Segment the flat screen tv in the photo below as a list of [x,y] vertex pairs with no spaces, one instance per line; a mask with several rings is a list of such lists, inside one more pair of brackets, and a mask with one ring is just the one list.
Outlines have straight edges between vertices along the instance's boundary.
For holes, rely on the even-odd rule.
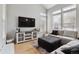
[[24,17],[20,17],[19,15],[18,20],[18,27],[35,27],[35,18]]

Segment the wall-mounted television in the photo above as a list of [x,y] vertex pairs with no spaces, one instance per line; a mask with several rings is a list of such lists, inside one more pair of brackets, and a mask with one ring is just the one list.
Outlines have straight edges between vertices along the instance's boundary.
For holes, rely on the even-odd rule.
[[23,17],[19,16],[18,19],[18,27],[35,27],[35,18]]

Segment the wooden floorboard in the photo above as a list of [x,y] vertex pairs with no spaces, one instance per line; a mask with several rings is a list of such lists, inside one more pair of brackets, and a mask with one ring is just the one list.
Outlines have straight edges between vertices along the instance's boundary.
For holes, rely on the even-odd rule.
[[34,45],[34,41],[30,41],[28,42],[21,43],[19,44],[15,44],[15,54],[40,54],[40,51],[36,48],[32,45]]

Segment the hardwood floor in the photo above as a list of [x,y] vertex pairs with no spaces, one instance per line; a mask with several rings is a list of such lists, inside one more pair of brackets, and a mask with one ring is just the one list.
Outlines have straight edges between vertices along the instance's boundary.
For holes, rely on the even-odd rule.
[[34,45],[34,41],[29,41],[31,42],[26,42],[18,44],[15,44],[15,54],[40,54],[40,53],[39,49],[36,48],[32,45]]

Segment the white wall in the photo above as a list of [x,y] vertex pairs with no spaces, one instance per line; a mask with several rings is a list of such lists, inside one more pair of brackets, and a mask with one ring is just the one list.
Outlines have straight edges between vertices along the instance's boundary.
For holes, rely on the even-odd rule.
[[[18,24],[17,25],[18,20],[17,22],[18,18],[17,20],[18,16],[31,17],[35,18],[36,20],[36,27],[39,27],[40,19],[40,13],[44,13],[43,12],[45,13],[46,11],[41,5],[37,4],[11,4],[7,5],[7,32],[15,32],[16,30],[16,28]],[[26,30],[24,31],[29,30],[33,28],[31,28],[25,28],[20,30]]]
[[1,49],[3,42],[2,44],[3,40],[3,21],[2,17],[3,13],[2,15],[3,12],[2,10],[3,8],[3,7],[0,3],[0,49]]
[[0,4],[0,50],[1,48],[0,53],[1,51],[6,44],[6,40],[5,42],[6,39],[5,34],[5,14],[4,16],[5,12],[4,13],[5,9],[5,5],[4,4]]

